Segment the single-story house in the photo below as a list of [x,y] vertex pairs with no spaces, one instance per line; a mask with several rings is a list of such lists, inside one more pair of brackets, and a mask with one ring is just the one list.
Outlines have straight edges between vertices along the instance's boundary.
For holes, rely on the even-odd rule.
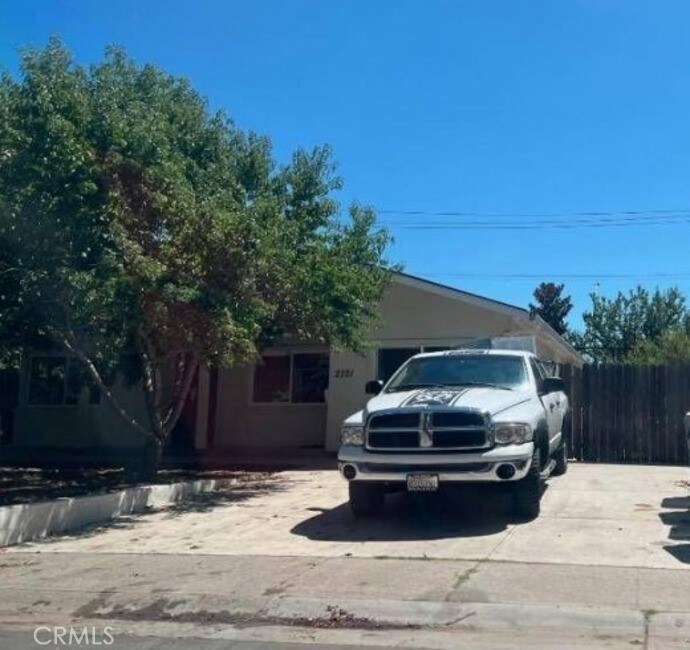
[[[199,369],[171,444],[212,459],[240,450],[258,453],[278,453],[310,448],[334,451],[338,446],[341,421],[366,403],[365,383],[372,378],[387,379],[402,362],[417,352],[456,347],[477,339],[508,335],[529,335],[536,340],[539,355],[556,363],[582,365],[582,359],[575,349],[540,318],[533,316],[525,309],[402,273],[395,273],[380,304],[381,321],[365,352],[357,353],[319,345],[286,343],[264,352],[261,364],[224,369]],[[133,453],[132,448],[142,444],[141,435],[128,428],[96,391],[78,384],[76,362],[61,355],[34,354],[26,356],[20,376],[19,397],[12,440],[0,447],[0,460],[19,456],[32,461],[53,453],[59,457],[80,452],[82,456],[116,458]],[[142,391],[117,385],[114,391],[140,422],[146,422]]]

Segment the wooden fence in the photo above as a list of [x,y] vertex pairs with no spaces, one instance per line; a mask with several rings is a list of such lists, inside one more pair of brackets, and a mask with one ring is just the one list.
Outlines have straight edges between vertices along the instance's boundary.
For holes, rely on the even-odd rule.
[[614,365],[593,366],[587,365],[582,368],[562,367],[561,374],[568,387],[572,411],[570,442],[570,455],[576,459],[591,462],[653,464],[688,464],[688,451],[684,429],[684,414],[690,410],[690,365],[648,366]]

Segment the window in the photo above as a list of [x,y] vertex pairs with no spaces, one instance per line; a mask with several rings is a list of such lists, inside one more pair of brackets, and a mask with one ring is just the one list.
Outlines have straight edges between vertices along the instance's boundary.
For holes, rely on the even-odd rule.
[[412,360],[396,373],[386,390],[390,392],[432,385],[454,386],[465,386],[475,384],[483,384],[508,388],[519,389],[527,383],[526,367],[521,357],[514,356],[492,355],[459,354],[430,357],[423,357]]
[[547,376],[542,365],[538,361],[533,358],[530,358],[530,362],[535,379],[537,383],[538,383]]
[[267,355],[262,358],[262,363],[255,368],[253,387],[253,401],[263,403],[325,403],[325,391],[328,386],[329,366],[329,353],[294,353],[282,355]]
[[378,362],[377,367],[378,376],[377,378],[385,383],[404,362],[421,351],[421,347],[413,347],[411,348],[381,348],[378,352]]
[[89,379],[83,366],[77,359],[60,356],[36,356],[31,359],[28,401],[30,405],[54,406],[59,405],[75,406],[79,404],[83,393],[87,391],[86,400],[89,405],[100,405],[101,397],[99,388]]
[[325,403],[325,390],[328,385],[329,363],[329,356],[325,354],[294,354],[293,359],[293,366],[292,399],[293,403]]
[[259,402],[290,402],[290,372],[291,358],[288,354],[284,356],[263,356],[262,363],[255,368],[254,379],[254,401]]
[[400,348],[381,348],[378,352],[378,374],[377,379],[387,382],[397,369],[411,357],[421,352],[437,352],[449,350],[451,346],[422,346],[424,347]]

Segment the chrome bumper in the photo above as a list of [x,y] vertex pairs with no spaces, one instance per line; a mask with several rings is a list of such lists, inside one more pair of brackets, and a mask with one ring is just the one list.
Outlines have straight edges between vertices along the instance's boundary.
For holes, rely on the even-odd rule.
[[[405,483],[409,473],[422,472],[437,474],[441,483],[482,482],[508,482],[522,479],[528,473],[534,447],[532,442],[519,445],[498,446],[486,451],[479,451],[475,453],[372,453],[360,446],[341,446],[338,455],[340,473],[344,476],[343,470],[346,465],[355,467],[356,475],[350,480],[363,481],[375,481],[397,483]],[[515,468],[515,474],[510,478],[498,478],[497,467],[511,463]]]

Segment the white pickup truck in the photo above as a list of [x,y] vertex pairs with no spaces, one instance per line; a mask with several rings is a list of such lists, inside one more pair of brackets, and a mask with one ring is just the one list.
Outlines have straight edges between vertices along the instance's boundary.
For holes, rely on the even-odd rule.
[[546,365],[529,351],[492,350],[454,350],[415,355],[400,367],[385,385],[378,381],[369,381],[366,386],[367,393],[375,395],[362,410],[347,418],[343,425],[338,457],[340,473],[349,483],[350,506],[356,516],[372,516],[381,509],[386,492],[398,490],[435,491],[444,484],[471,483],[506,483],[512,490],[514,515],[522,519],[532,519],[539,515],[542,483],[549,475],[562,475],[567,469],[566,429],[569,419],[569,404],[562,379],[551,375]]

